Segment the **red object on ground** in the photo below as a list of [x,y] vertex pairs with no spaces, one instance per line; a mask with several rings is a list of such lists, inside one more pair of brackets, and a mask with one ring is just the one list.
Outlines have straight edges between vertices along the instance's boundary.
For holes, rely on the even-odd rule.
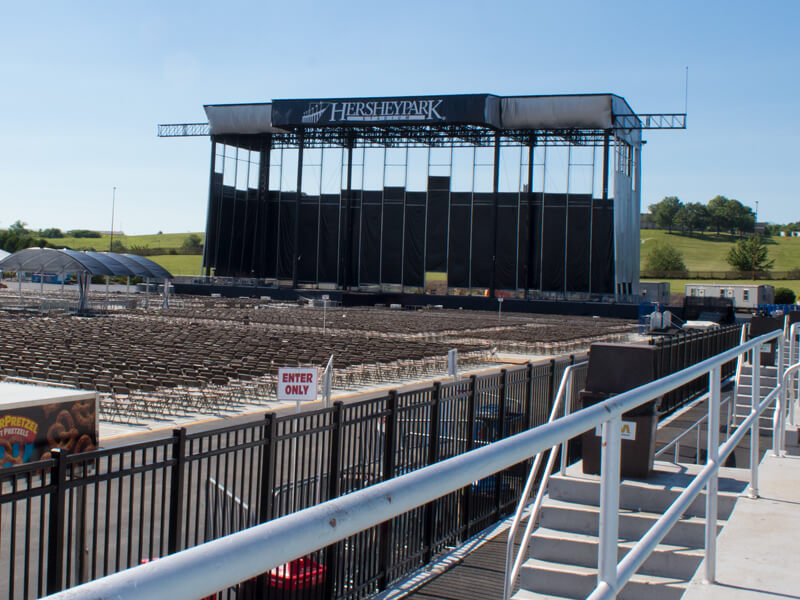
[[301,595],[292,593],[303,591],[302,598],[315,598],[315,592],[321,591],[321,586],[325,583],[326,570],[325,566],[315,562],[308,557],[302,557],[271,570],[268,576],[268,586],[271,591],[279,591],[284,593],[279,594],[271,593],[270,598],[292,599]]

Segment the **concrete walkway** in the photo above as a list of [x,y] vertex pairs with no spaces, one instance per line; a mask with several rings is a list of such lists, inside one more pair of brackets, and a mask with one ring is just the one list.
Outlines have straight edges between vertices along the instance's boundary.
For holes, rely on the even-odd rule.
[[800,456],[773,457],[769,451],[759,469],[759,498],[754,500],[744,497],[739,499],[730,518],[718,538],[717,580],[715,584],[702,583],[706,566],[702,563],[682,600],[724,599],[729,600],[800,599],[800,565],[796,562],[798,538],[800,534]]

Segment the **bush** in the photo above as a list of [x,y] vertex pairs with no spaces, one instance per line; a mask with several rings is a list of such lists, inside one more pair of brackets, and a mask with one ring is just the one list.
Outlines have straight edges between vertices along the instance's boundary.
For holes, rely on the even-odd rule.
[[183,248],[188,250],[195,249],[201,249],[203,245],[203,240],[199,235],[195,234],[191,234],[185,238],[182,245]]
[[783,287],[779,287],[775,289],[774,296],[774,302],[777,304],[794,304],[796,300],[796,296],[793,290]]
[[127,250],[122,241],[120,240],[114,240],[111,245],[111,251],[117,253],[125,253]]
[[100,238],[101,234],[97,231],[81,229],[77,230],[71,230],[67,232],[71,237],[80,238]]
[[673,246],[667,243],[657,242],[651,248],[646,261],[646,268],[650,271],[686,271],[687,269],[683,259],[683,254]]
[[63,238],[64,236],[63,232],[58,228],[49,228],[41,231],[40,233],[43,238]]

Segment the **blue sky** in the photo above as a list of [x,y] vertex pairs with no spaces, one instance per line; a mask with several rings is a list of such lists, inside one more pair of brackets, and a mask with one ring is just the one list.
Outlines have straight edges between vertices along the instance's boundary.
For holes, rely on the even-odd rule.
[[684,68],[690,68],[688,130],[647,132],[643,160],[643,208],[669,194],[688,202],[705,202],[717,194],[735,198],[752,207],[759,201],[759,219],[778,222],[800,221],[799,179],[794,143],[800,132],[798,112],[798,2],[572,2],[498,1],[312,2],[148,2],[0,2],[0,229],[20,219],[33,227],[109,229],[112,187],[117,186],[115,228],[130,234],[204,229],[210,145],[207,138],[158,139],[157,123],[205,121],[202,104],[264,101],[276,98],[465,93],[526,94],[611,92],[623,95],[637,112],[682,112],[684,103]]

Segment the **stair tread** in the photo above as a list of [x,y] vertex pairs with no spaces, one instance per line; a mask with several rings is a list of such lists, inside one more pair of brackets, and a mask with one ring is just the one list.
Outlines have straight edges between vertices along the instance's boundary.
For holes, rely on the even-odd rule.
[[[558,572],[566,574],[585,576],[596,576],[597,572],[596,568],[552,562],[534,558],[528,558],[523,564],[523,568],[530,570],[535,569],[543,571]],[[651,575],[644,575],[636,572],[629,580],[628,583],[644,583],[667,586],[681,586],[687,584],[689,580],[676,578]]]
[[[669,492],[678,495],[686,488],[682,487],[676,487],[665,491],[664,483],[657,481],[621,479],[620,484],[620,488],[637,488],[645,491],[654,492]],[[578,482],[590,485],[600,485],[600,476],[582,476],[569,475],[565,476],[555,475],[550,478],[550,483],[551,489],[555,482],[564,482],[571,483]],[[719,486],[718,495],[727,497],[736,498],[740,496],[741,492],[734,491],[725,489],[726,481],[729,480],[722,471],[719,478]],[[731,479],[732,485],[737,486],[738,482],[734,479]],[[687,483],[692,479],[689,476]],[[704,496],[704,491],[699,495]]]
[[512,600],[545,600],[549,599],[556,600],[579,600],[568,596],[558,596],[550,594],[543,594],[522,589],[521,589],[512,596]]
[[[532,533],[532,537],[539,537],[546,539],[554,540],[559,538],[592,543],[598,543],[597,536],[575,532],[563,531],[545,527],[539,527]],[[686,546],[661,543],[658,545],[657,550],[679,553],[695,556],[704,556],[704,550],[701,548],[694,548]],[[619,542],[619,546],[628,549],[632,548],[639,540],[637,539],[629,539],[620,537]],[[535,544],[537,540],[532,540],[530,544]]]
[[[584,510],[591,513],[600,515],[600,507],[595,505],[590,505],[556,499],[547,496],[543,503],[543,509],[548,507],[572,510]],[[663,513],[634,509],[620,508],[619,511],[620,516],[639,516],[657,519],[661,517]],[[688,522],[705,523],[705,518],[696,516],[685,516],[679,521]],[[726,519],[718,518],[718,522],[724,522]],[[742,494],[735,494],[734,496],[738,497]]]

